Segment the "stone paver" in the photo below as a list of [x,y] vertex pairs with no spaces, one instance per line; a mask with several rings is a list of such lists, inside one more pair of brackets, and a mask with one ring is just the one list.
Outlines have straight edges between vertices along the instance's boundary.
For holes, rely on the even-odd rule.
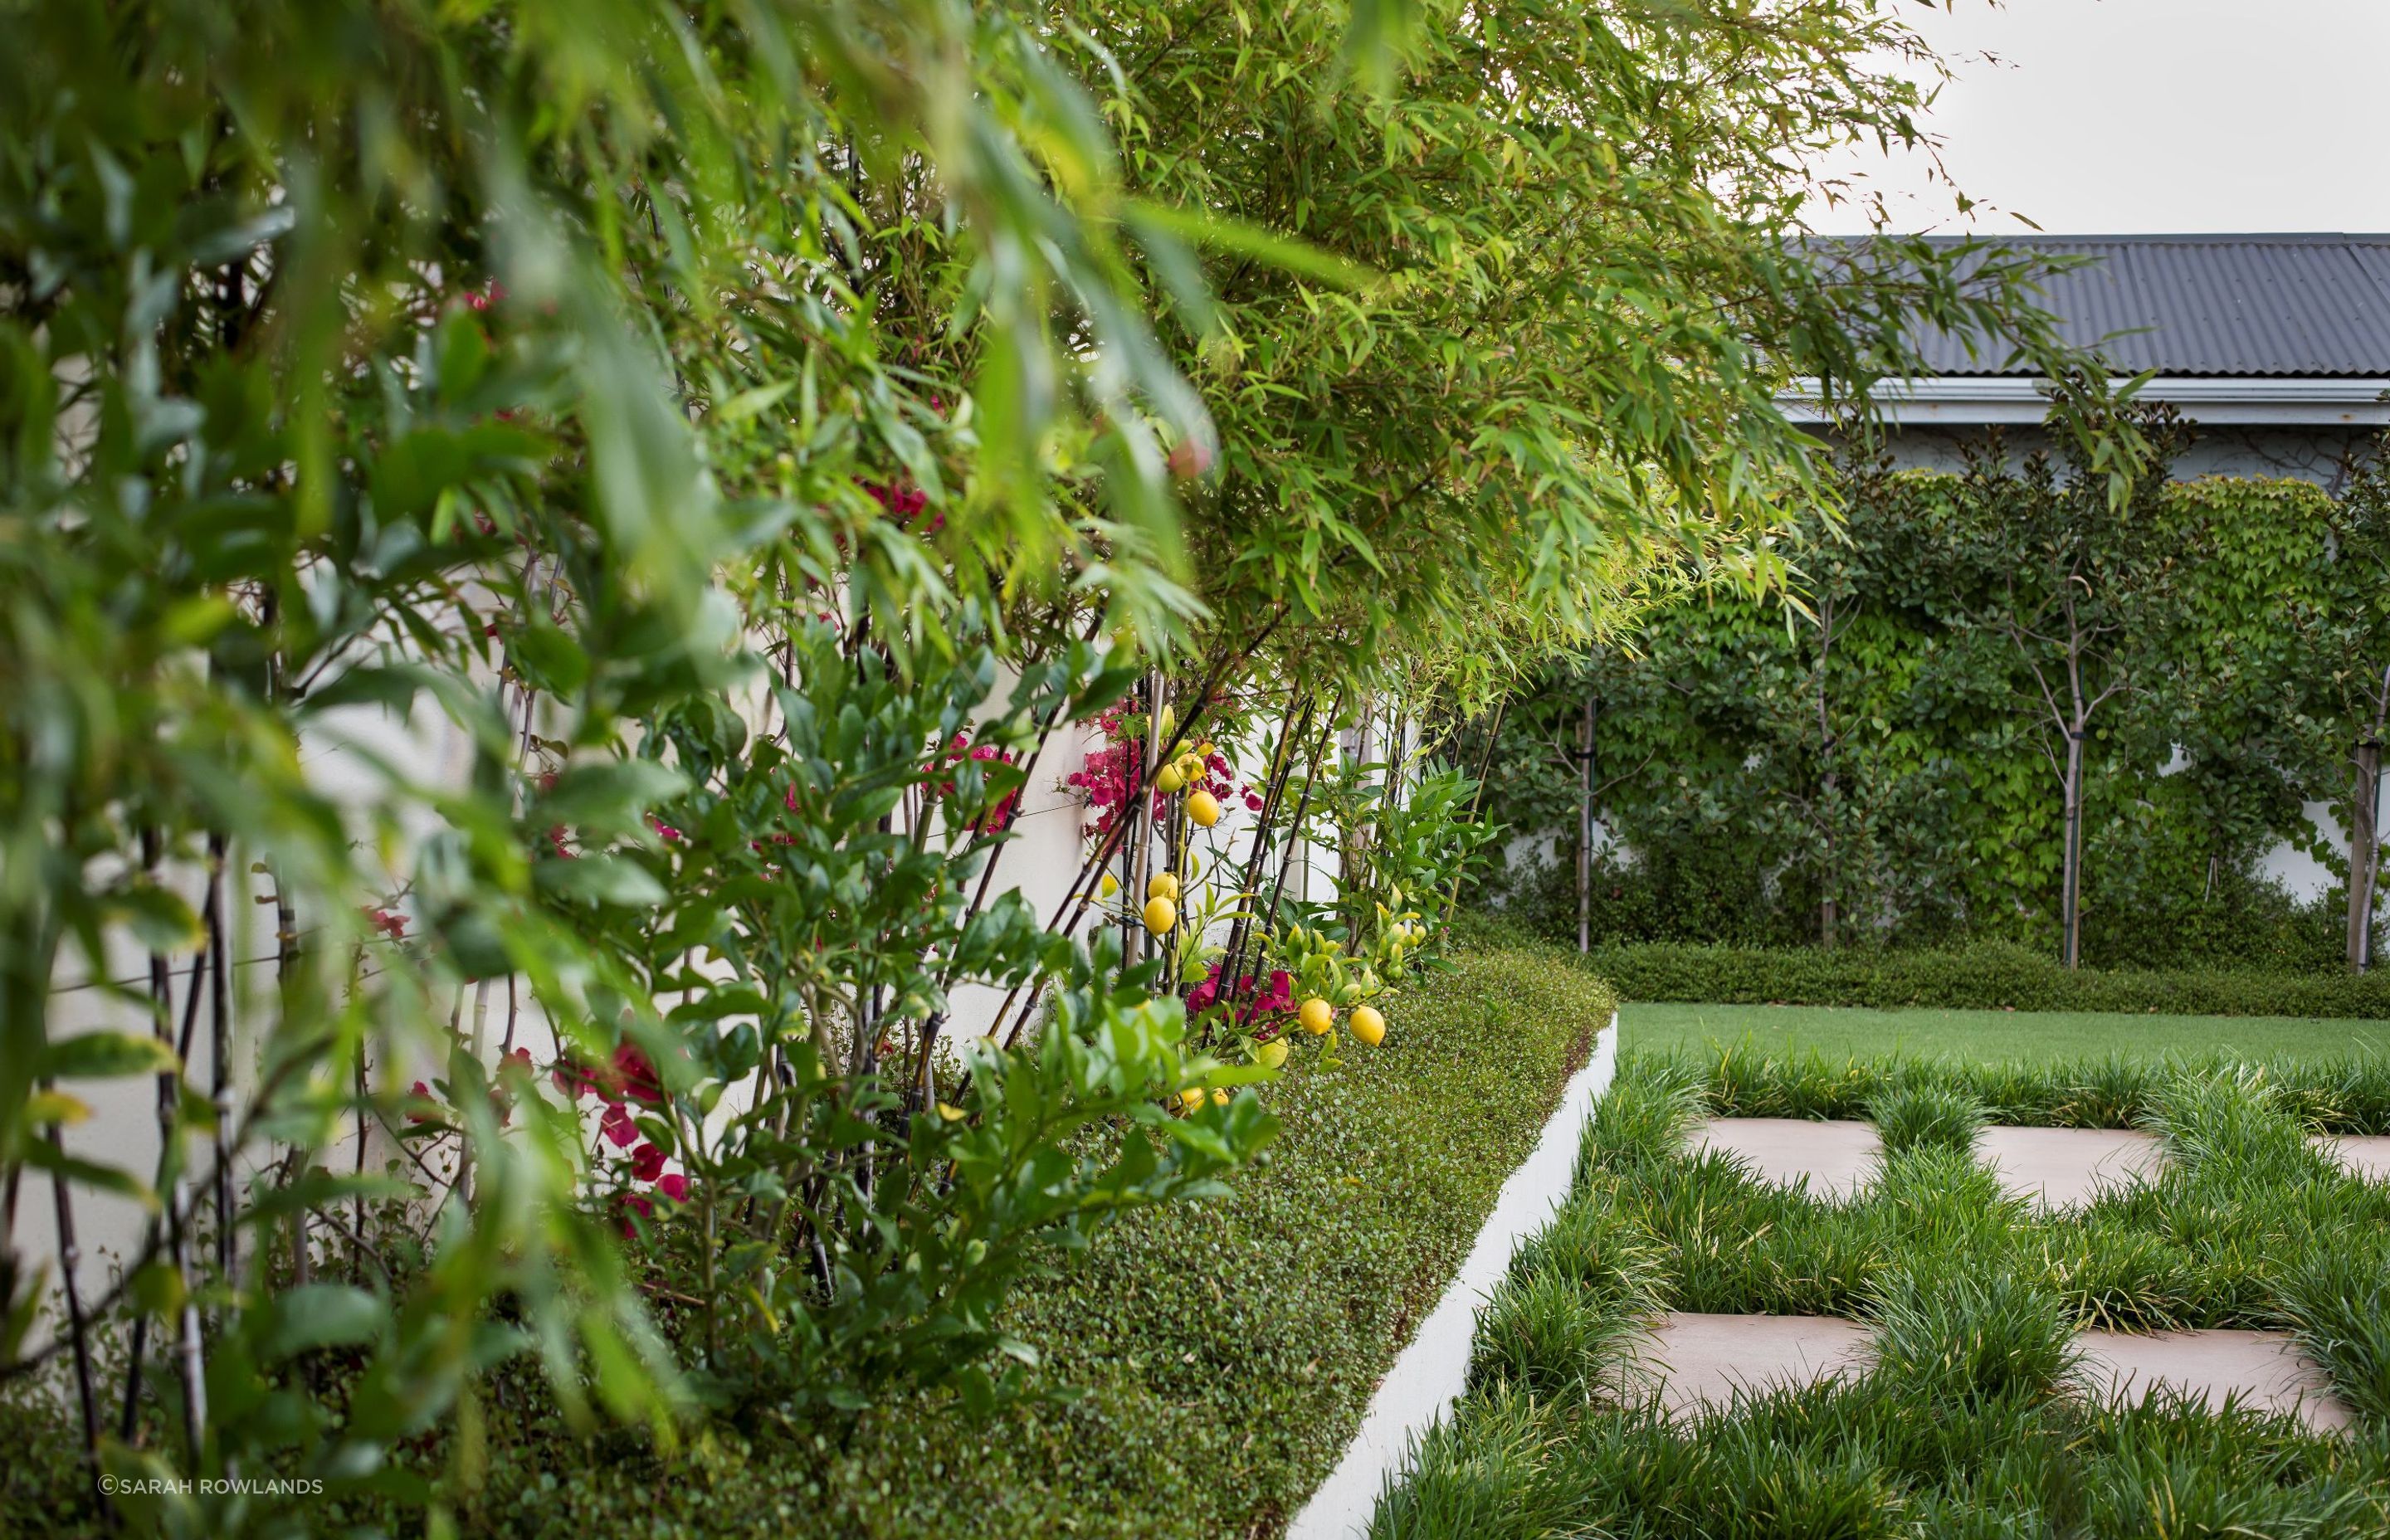
[[2162,1144],[2152,1134],[2133,1130],[2041,1128],[1993,1125],[1981,1131],[1974,1151],[1977,1160],[1996,1169],[2004,1188],[2046,1211],[2080,1207],[2103,1193],[2153,1175],[2163,1157]]
[[2322,1136],[2311,1141],[2324,1153],[2361,1180],[2371,1182],[2390,1182],[2390,1136]]
[[1858,1323],[1833,1317],[1679,1313],[1666,1315],[1634,1352],[1641,1373],[1658,1380],[1664,1407],[1672,1416],[1682,1417],[1699,1408],[1730,1406],[1738,1391],[1747,1393],[1768,1386],[1810,1383],[1831,1377],[1863,1372],[1874,1359],[1869,1332]]
[[2210,1409],[2219,1409],[2236,1391],[2242,1405],[2268,1412],[2296,1411],[2312,1431],[2330,1433],[2350,1426],[2350,1410],[2332,1394],[2327,1376],[2281,1333],[2214,1329],[2149,1334],[2089,1331],[2078,1333],[2075,1341],[2085,1356],[2082,1378],[2093,1395],[2104,1400],[2138,1400],[2157,1384],[2197,1395]]
[[1786,1187],[1806,1179],[1811,1196],[1831,1200],[1847,1199],[1879,1171],[1882,1146],[1873,1124],[1857,1122],[1828,1122],[1771,1118],[1710,1119],[1694,1130],[1689,1141],[1690,1150],[1723,1149],[1749,1163],[1763,1180]]

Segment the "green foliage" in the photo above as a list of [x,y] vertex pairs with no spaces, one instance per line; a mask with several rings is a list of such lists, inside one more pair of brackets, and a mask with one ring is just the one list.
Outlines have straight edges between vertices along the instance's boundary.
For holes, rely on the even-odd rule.
[[[2338,500],[2302,481],[2144,481],[2118,514],[2037,459],[2013,466],[1987,458],[1963,475],[1848,468],[1844,519],[1805,514],[1789,537],[1803,611],[1721,590],[1653,612],[1627,648],[1559,674],[1507,712],[1492,764],[1523,832],[1559,834],[1557,865],[1519,874],[1509,895],[1546,934],[1574,930],[1574,746],[1583,700],[1599,697],[1598,800],[1613,847],[1597,858],[1591,915],[1597,938],[1793,944],[1818,941],[1822,901],[1834,899],[1844,944],[1913,946],[1999,938],[2055,952],[2062,858],[2065,725],[2075,718],[2060,631],[2079,638],[2086,715],[2084,957],[2094,966],[2174,966],[2193,961],[2328,972],[2343,958],[2342,896],[2300,908],[2255,877],[2257,858],[2284,838],[2345,871],[2307,822],[2304,803],[2345,802],[2350,741],[2366,734],[2388,648],[2379,602],[2382,501],[2359,489]],[[1464,757],[1483,751],[1482,728],[1460,736]],[[2063,594],[2099,592],[2069,618]]]
[[[1893,270],[1827,271],[1799,243],[1804,160],[1857,139],[1914,139],[1916,41],[1881,0],[1822,0],[1758,28],[1740,6],[1273,8],[752,5],[53,4],[19,7],[0,80],[0,1174],[129,1197],[157,1214],[126,1277],[49,1350],[34,1349],[36,1275],[0,1247],[0,1374],[17,1385],[70,1358],[87,1444],[120,1474],[322,1477],[341,1502],[443,1531],[482,1471],[492,1386],[553,1409],[563,1439],[713,1443],[700,1405],[766,1428],[930,1381],[983,1413],[1026,1385],[1000,1304],[1008,1286],[1122,1213],[1211,1193],[1271,1132],[1253,1092],[1181,1116],[1163,1097],[1266,1078],[1193,1054],[1167,981],[987,892],[1028,762],[1153,668],[1201,658],[1206,681],[1300,678],[1432,704],[1611,629],[1685,563],[1770,585],[1780,495],[1813,485],[1808,443],[1776,404],[1787,370],[1818,374],[1839,399],[1910,363],[1917,323],[1998,333],[2064,379],[2027,264],[1913,245]],[[48,1080],[156,1072],[163,1159],[148,1171],[60,1134],[81,1104]],[[1466,854],[1443,780],[1420,807],[1378,806],[1393,866],[1435,879],[1375,911],[1387,954]],[[206,1488],[136,1495],[126,1516],[165,1534],[265,1533],[318,1516]],[[1022,997],[1001,1046],[941,1058],[950,993],[975,985]],[[119,1416],[104,1346],[131,1323],[149,1370]],[[2122,478],[2137,437],[2101,430],[2086,453]],[[404,1464],[453,1421],[452,1467]],[[85,1004],[122,1025],[111,1037],[71,1026]]]
[[[1781,580],[1780,507],[1817,494],[1813,444],[1776,399],[1791,377],[1817,377],[1836,402],[1861,402],[1872,379],[1913,372],[1915,322],[1998,337],[2079,390],[2032,297],[2033,266],[1983,245],[1950,250],[1887,237],[1882,263],[1823,263],[1804,241],[1813,159],[1842,144],[1915,141],[1924,89],[1901,62],[1934,69],[1896,7],[1869,0],[1818,0],[1758,25],[1732,3],[1409,5],[1387,93],[1348,77],[1345,9],[1304,3],[1239,10],[1176,0],[1139,0],[1092,12],[1053,7],[1089,39],[1083,70],[1122,132],[1124,175],[1161,202],[1211,215],[1185,250],[1154,241],[1178,225],[1132,219],[1163,281],[1183,265],[1210,280],[1201,306],[1169,294],[1186,370],[1208,403],[1216,441],[1186,447],[1189,550],[1223,649],[1240,650],[1284,614],[1269,646],[1292,678],[1360,680],[1373,664],[1395,668],[1413,710],[1445,689],[1480,704],[1553,649],[1614,636],[1649,598],[1699,569],[1758,590]],[[1271,263],[1258,232],[1311,242],[1326,263]],[[2138,435],[2114,425],[2096,435],[2101,471],[2128,465]]]
[[2063,969],[2046,955],[2004,943],[1984,943],[1951,951],[1870,952],[1652,943],[1597,946],[1587,965],[1613,982],[1625,999],[1857,1007],[1891,1009],[1910,1007],[2363,1019],[2390,1020],[2390,980],[2379,973],[2307,975],[2195,969]]
[[[286,6],[39,5],[14,15],[0,105],[0,589],[10,692],[0,725],[0,1166],[142,1199],[161,1216],[102,1315],[141,1316],[152,1355],[110,1468],[146,1475],[271,1471],[423,1504],[433,1488],[390,1472],[392,1452],[475,1405],[468,1389],[518,1356],[535,1360],[568,1422],[644,1421],[668,1441],[689,1393],[842,1394],[888,1370],[980,1375],[996,1297],[1033,1244],[1076,1240],[1107,1211],[1204,1191],[1267,1134],[1252,1104],[1163,1125],[1158,1099],[1186,1074],[1175,1013],[1124,998],[1011,905],[959,921],[990,773],[937,763],[1008,664],[1023,683],[1004,734],[1084,710],[1107,675],[1081,637],[1105,617],[1164,637],[1189,601],[1163,570],[1159,425],[1182,433],[1202,415],[1126,293],[1109,139],[1016,18],[908,0],[850,14],[751,6],[399,7],[330,2]],[[895,1030],[926,1059],[938,988],[996,977],[1057,983],[1065,1002],[1038,1051],[979,1059],[953,1121],[893,1089],[830,1026]],[[159,1166],[133,1171],[54,1138],[77,1104],[41,1078],[147,1072],[167,1059]],[[128,1506],[147,1529],[232,1534],[286,1523],[289,1507],[197,1489]],[[0,1254],[0,1367],[26,1375],[38,1276]],[[610,1103],[605,1141],[539,1089],[528,1042]],[[795,777],[820,799],[770,868],[750,856]],[[1106,1166],[1065,1155],[1073,1128],[1120,1118],[1146,1124]],[[68,1334],[87,1421],[118,1429],[113,1374],[91,1416],[92,1330]],[[112,1010],[152,1052],[66,1029],[84,1003]],[[648,1309],[701,1278],[701,1322]],[[741,714],[777,674],[777,725]],[[191,1072],[194,1023],[209,1029],[212,1079]],[[751,947],[811,963],[764,974]],[[909,827],[879,827],[910,791]]]

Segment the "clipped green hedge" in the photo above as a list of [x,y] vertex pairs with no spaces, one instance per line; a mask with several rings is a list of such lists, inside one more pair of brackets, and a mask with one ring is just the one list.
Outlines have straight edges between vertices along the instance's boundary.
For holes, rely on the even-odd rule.
[[2205,1015],[2390,1019],[2390,970],[2357,975],[2299,975],[2196,969],[2066,969],[2044,955],[2005,943],[1985,943],[1956,951],[1870,952],[1650,943],[1597,947],[1587,961],[1628,1000],[1862,1007],[2151,1012]]
[[[709,1425],[674,1456],[621,1432],[586,1444],[569,1433],[521,1375],[481,1403],[482,1481],[454,1510],[462,1534],[538,1537],[1042,1535],[1211,1536],[1278,1533],[1343,1454],[1380,1376],[1446,1286],[1510,1173],[1532,1149],[1565,1083],[1614,1007],[1612,992],[1572,956],[1548,946],[1506,947],[1482,935],[1460,944],[1453,970],[1407,987],[1389,1007],[1390,1035],[1377,1051],[1347,1046],[1343,1069],[1293,1075],[1265,1091],[1284,1129],[1263,1165],[1235,1178],[1229,1198],[1140,1213],[1104,1235],[1090,1253],[1017,1294],[1007,1327],[1042,1353],[1042,1384],[1073,1397],[1017,1405],[974,1426],[947,1397],[900,1397],[845,1423]],[[459,1451],[449,1439],[418,1452],[419,1473],[439,1481]]]

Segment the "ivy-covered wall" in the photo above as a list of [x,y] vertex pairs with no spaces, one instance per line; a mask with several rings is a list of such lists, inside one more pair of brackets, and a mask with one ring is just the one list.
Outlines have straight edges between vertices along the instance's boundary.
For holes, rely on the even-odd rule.
[[2301,905],[2258,875],[2261,855],[2290,841],[2345,878],[2343,848],[2305,815],[2310,801],[2344,810],[2351,790],[2350,748],[2371,714],[2366,686],[2382,674],[2390,578],[2377,478],[2337,498],[2303,481],[2149,479],[2122,508],[2046,462],[1981,459],[1960,473],[1873,470],[1852,476],[1844,522],[1806,518],[1790,535],[1805,576],[1799,608],[1722,594],[1697,597],[1652,618],[1636,645],[1561,674],[1506,712],[1494,751],[1507,821],[1551,853],[1514,866],[1503,899],[1554,934],[1574,935],[1576,749],[1586,699],[1594,698],[1598,833],[1591,916],[1596,938],[1816,943],[1830,928],[1841,944],[1942,944],[1993,937],[2056,950],[2064,820],[2063,772],[2071,683],[2106,696],[2088,712],[2082,767],[2082,955],[2093,965],[2154,965],[2203,960],[2305,969],[2342,966],[2345,889]]

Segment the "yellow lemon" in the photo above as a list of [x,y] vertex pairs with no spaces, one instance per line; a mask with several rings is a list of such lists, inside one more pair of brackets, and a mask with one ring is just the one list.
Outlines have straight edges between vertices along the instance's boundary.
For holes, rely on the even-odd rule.
[[1179,1099],[1183,1107],[1190,1112],[1201,1108],[1206,1095],[1201,1087],[1190,1087],[1179,1093]]
[[1177,765],[1172,764],[1162,768],[1155,777],[1155,788],[1164,795],[1175,794],[1184,787],[1186,778]]
[[1279,1069],[1286,1061],[1289,1051],[1287,1044],[1282,1040],[1274,1040],[1261,1046],[1258,1050],[1257,1060],[1262,1067],[1274,1071]]
[[1157,874],[1150,879],[1148,888],[1149,898],[1166,899],[1175,902],[1179,898],[1181,890],[1178,879],[1173,875],[1165,872]]
[[1215,1105],[1225,1106],[1228,1105],[1231,1098],[1228,1091],[1223,1087],[1213,1091],[1212,1096]]
[[1325,998],[1313,997],[1303,1001],[1299,1010],[1299,1018],[1302,1025],[1309,1033],[1315,1035],[1326,1033],[1333,1024],[1333,1008]]
[[1158,896],[1149,900],[1142,911],[1143,922],[1150,932],[1159,936],[1166,933],[1176,927],[1177,920],[1177,910],[1172,899]]
[[1381,1042],[1385,1033],[1385,1020],[1378,1010],[1367,1005],[1355,1007],[1349,1017],[1348,1024],[1353,1035],[1366,1045],[1374,1046]]
[[1189,798],[1186,809],[1190,819],[1200,827],[1210,828],[1217,823],[1222,814],[1221,804],[1210,791],[1199,789]]

